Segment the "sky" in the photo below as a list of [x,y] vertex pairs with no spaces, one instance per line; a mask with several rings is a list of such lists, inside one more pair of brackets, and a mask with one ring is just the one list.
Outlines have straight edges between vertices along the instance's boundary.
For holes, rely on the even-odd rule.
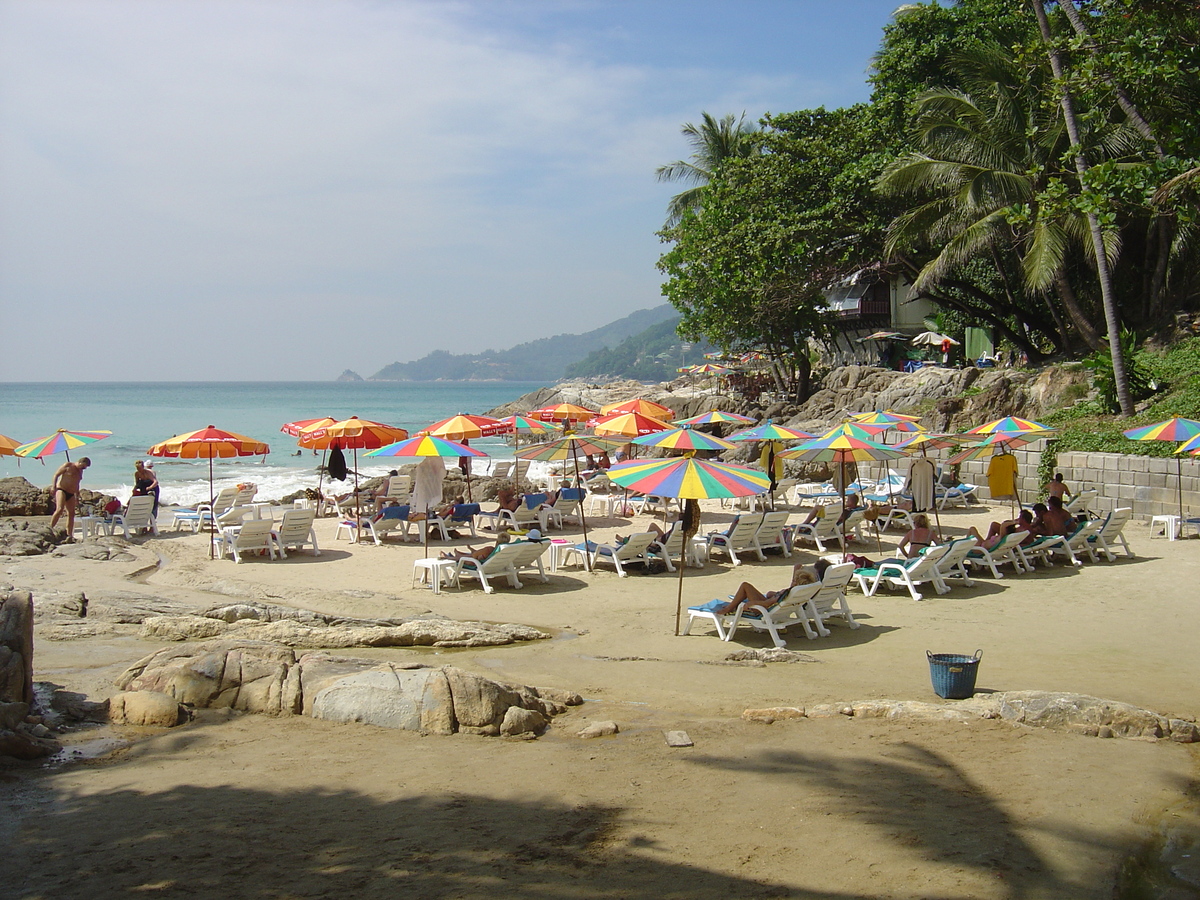
[[679,127],[706,112],[760,116],[823,105],[835,107],[867,99],[870,59],[899,0],[372,0],[0,0],[0,381],[328,380],[348,367],[367,377],[390,362],[417,359],[436,349],[469,354],[556,334],[582,332],[663,302],[657,262],[666,203],[683,186],[656,183],[654,169],[689,154]]

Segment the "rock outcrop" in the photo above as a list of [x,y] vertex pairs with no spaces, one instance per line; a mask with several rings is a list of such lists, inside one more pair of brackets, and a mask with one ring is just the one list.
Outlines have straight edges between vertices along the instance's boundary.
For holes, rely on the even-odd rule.
[[583,701],[576,693],[500,683],[451,666],[429,667],[416,663],[402,665],[312,652],[298,657],[290,647],[262,641],[233,640],[164,649],[137,662],[116,680],[122,691],[155,691],[190,707],[228,707],[248,712],[276,715],[305,714],[332,721],[353,722],[440,734],[464,733],[517,736],[540,734],[554,716]]
[[51,551],[66,538],[65,531],[51,529],[47,523],[22,519],[0,519],[0,555],[9,556],[28,556],[44,554]]
[[139,625],[138,635],[144,639],[177,642],[205,640],[222,637],[280,644],[295,648],[349,649],[355,647],[413,646],[448,647],[496,646],[550,638],[549,634],[526,625],[457,621],[430,615],[411,619],[356,619],[295,608],[248,601],[198,611],[182,603],[155,596],[123,591],[98,591],[88,594],[50,591],[40,597],[35,616],[43,637],[50,640],[66,640],[114,632],[114,626]]
[[59,749],[59,744],[53,739],[39,717],[33,714],[35,699],[33,684],[33,599],[27,591],[6,591],[0,594],[0,757],[29,760],[52,754]]
[[[53,501],[48,488],[37,487],[24,478],[19,476],[0,479],[0,516],[44,516],[51,515],[53,511]],[[80,504],[102,506],[115,498],[83,487],[80,492]]]
[[957,721],[967,722],[977,719],[998,719],[1014,724],[1068,731],[1089,736],[1162,739],[1183,743],[1200,742],[1200,728],[1193,722],[1164,716],[1126,703],[1077,694],[1039,691],[1016,691],[977,696],[966,700],[937,703],[914,701],[877,700],[819,704],[811,707],[785,707],[744,710],[745,720],[769,723],[781,719],[845,716],[849,717]]

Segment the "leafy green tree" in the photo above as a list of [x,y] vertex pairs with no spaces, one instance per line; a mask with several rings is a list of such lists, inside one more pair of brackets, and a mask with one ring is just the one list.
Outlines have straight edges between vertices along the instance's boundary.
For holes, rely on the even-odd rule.
[[695,185],[673,197],[668,205],[667,228],[676,225],[685,214],[698,212],[701,208],[704,188],[722,164],[728,160],[747,157],[756,151],[752,137],[758,128],[754,124],[745,122],[745,114],[735,119],[734,114],[727,114],[718,120],[707,112],[703,112],[700,126],[687,122],[681,129],[693,150],[690,160],[681,160],[659,167],[656,171],[656,179],[661,182],[680,182]]
[[888,156],[881,133],[867,106],[861,105],[837,110],[808,110],[768,119],[755,141],[762,151],[725,162],[706,187],[702,209],[660,235],[674,246],[663,255],[658,266],[668,277],[663,293],[682,314],[679,333],[686,338],[705,338],[726,351],[762,348],[784,364],[778,374],[785,388],[802,397],[807,395],[810,375],[809,339],[828,335],[832,320],[824,296],[840,278],[879,261],[888,212],[870,186]]

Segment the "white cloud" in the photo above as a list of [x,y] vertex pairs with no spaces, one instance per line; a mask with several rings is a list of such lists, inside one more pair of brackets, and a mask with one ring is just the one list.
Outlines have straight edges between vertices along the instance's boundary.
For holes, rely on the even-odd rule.
[[[653,184],[653,167],[685,153],[678,125],[704,109],[748,109],[752,117],[800,90],[797,79],[609,62],[579,38],[547,44],[480,27],[470,4],[331,2],[8,2],[0,2],[0,303],[6,332],[21,339],[46,333],[66,316],[99,343],[121,342],[137,309],[154,316],[164,341],[209,344],[230,377],[326,377],[351,364],[370,370],[438,348],[471,351],[596,324],[659,302],[656,229],[671,188]],[[349,335],[345,361],[330,353],[322,370],[266,355],[221,354],[230,319],[252,323],[259,342],[295,346],[321,321]],[[27,372],[37,350],[20,339],[0,367],[0,380]],[[92,365],[67,359],[56,374],[67,379],[97,377]],[[156,377],[139,364],[115,362],[109,378]],[[183,360],[171,377],[205,377],[200,365]],[[453,309],[453,338],[440,329]]]

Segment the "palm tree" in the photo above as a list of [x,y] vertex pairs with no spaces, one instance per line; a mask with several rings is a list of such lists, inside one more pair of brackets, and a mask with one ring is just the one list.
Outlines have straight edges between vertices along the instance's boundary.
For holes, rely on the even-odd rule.
[[755,143],[749,138],[758,131],[753,123],[745,124],[745,113],[736,119],[733,114],[728,114],[717,120],[709,113],[703,111],[701,124],[686,123],[681,129],[693,150],[690,160],[681,160],[659,167],[656,171],[656,179],[661,182],[682,182],[696,185],[674,196],[669,203],[667,227],[673,227],[689,212],[694,213],[700,211],[703,189],[723,162],[732,158],[748,157],[757,151]]
[[[925,243],[935,252],[914,281],[918,289],[936,284],[964,264],[980,257],[994,261],[1000,278],[1005,279],[1003,258],[1019,258],[1024,292],[1033,295],[1054,291],[1080,337],[1095,350],[1102,340],[1065,277],[1071,249],[1092,250],[1086,221],[1063,203],[1048,211],[1038,199],[1066,188],[1060,159],[1070,146],[1059,109],[1046,101],[1049,80],[1043,67],[1025,71],[1006,47],[981,43],[951,61],[962,90],[939,88],[924,92],[917,100],[919,150],[895,159],[879,179],[880,190],[893,195],[917,195],[923,199],[895,219],[890,228],[887,249],[892,255],[905,245]],[[1111,127],[1094,137],[1111,152],[1118,153],[1128,139],[1127,129]],[[1020,294],[1021,286],[1007,286],[1009,294]]]

